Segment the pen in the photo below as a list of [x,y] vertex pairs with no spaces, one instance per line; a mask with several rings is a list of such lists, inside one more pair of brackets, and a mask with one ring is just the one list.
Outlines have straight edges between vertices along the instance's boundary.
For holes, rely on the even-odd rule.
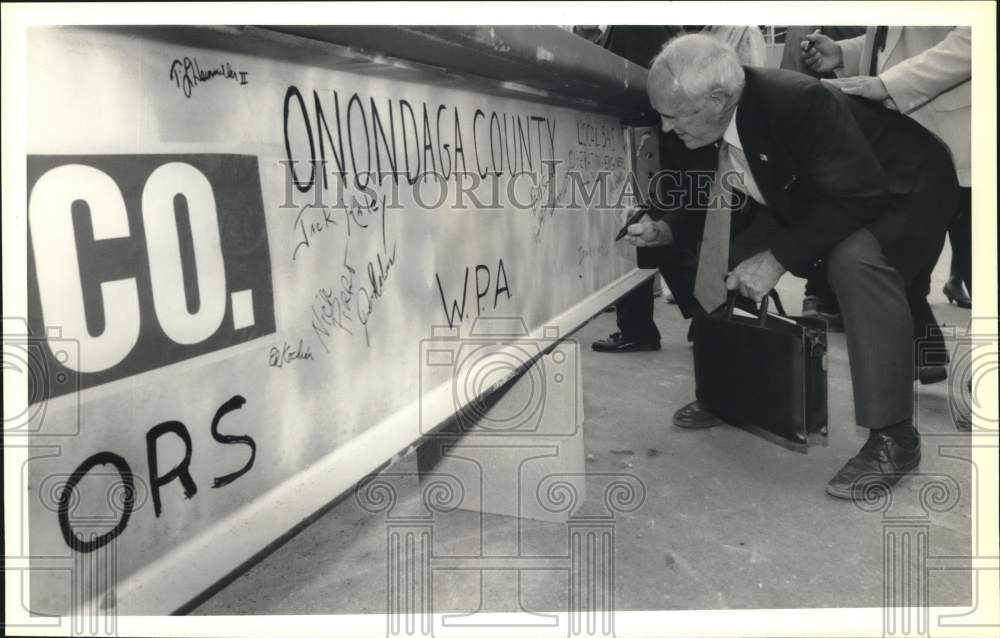
[[628,232],[628,227],[633,224],[638,222],[646,212],[645,209],[640,208],[632,215],[628,219],[623,227],[619,231],[615,239],[617,241],[623,238]]

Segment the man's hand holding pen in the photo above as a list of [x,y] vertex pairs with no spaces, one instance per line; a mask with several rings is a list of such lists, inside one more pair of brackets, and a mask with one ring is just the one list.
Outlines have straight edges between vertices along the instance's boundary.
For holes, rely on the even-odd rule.
[[627,229],[626,241],[635,246],[640,247],[644,247],[663,246],[672,243],[673,237],[670,227],[666,222],[661,220],[655,221],[646,216],[638,222],[630,224]]

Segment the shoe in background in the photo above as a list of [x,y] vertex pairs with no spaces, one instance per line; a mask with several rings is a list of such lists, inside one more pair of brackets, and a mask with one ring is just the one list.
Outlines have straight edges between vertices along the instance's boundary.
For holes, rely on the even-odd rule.
[[629,340],[624,337],[621,332],[615,332],[605,339],[594,341],[592,344],[592,350],[599,352],[621,353],[645,351],[656,351],[661,349],[661,344],[658,342],[642,342]]
[[943,293],[950,303],[954,303],[961,308],[971,309],[972,305],[971,298],[965,291],[962,281],[955,279],[949,279],[943,289]]

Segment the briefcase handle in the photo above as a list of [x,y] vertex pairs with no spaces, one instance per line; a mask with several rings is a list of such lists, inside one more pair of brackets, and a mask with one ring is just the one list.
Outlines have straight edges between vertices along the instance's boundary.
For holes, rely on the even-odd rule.
[[[758,326],[764,327],[768,312],[769,300],[773,299],[778,313],[782,316],[787,317],[786,313],[777,291],[772,289],[762,300],[759,308],[758,317]],[[729,291],[726,305],[725,318],[728,320],[732,318],[738,296],[738,293],[734,291]]]

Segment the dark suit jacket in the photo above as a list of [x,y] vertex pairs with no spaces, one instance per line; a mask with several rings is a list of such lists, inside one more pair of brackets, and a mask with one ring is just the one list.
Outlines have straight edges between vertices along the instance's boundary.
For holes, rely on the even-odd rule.
[[714,176],[717,159],[717,148],[713,145],[689,150],[674,133],[659,132],[659,146],[661,174],[651,181],[650,186],[648,214],[651,218],[668,221],[674,238],[671,246],[637,248],[638,266],[642,268],[658,268],[663,261],[662,252],[680,246],[696,255],[704,225],[705,213],[705,203],[708,199],[711,180]]
[[737,110],[737,126],[751,172],[776,222],[768,233],[767,247],[787,270],[802,277],[839,242],[866,226],[879,241],[887,258],[908,281],[932,259],[954,212],[957,193],[950,157],[942,144],[912,119],[863,98],[851,97],[804,74],[775,69],[746,68],[746,86]]

